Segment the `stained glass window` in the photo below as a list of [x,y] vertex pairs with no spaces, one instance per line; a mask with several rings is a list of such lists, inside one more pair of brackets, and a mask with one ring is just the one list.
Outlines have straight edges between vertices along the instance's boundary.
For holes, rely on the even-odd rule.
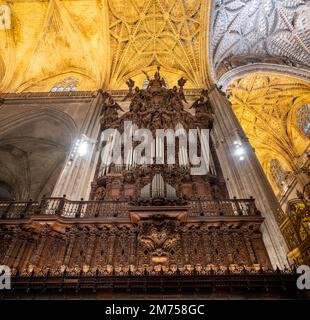
[[62,81],[58,82],[52,87],[50,91],[53,92],[66,92],[75,91],[79,84],[79,80],[73,77],[68,77]]
[[310,104],[306,105],[304,105],[297,110],[297,122],[300,128],[309,139],[310,137]]

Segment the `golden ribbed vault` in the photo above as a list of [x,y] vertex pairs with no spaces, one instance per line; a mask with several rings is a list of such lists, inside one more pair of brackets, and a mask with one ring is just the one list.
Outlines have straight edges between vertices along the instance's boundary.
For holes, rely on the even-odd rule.
[[275,186],[270,176],[269,166],[272,159],[277,159],[281,164],[285,170],[292,171],[296,169],[298,160],[305,150],[309,145],[309,141],[298,125],[296,118],[296,112],[301,105],[310,104],[310,84],[294,78],[268,73],[255,73],[246,76],[242,79],[236,80],[229,86],[230,98],[234,110],[246,134],[255,150],[258,157],[273,186]]
[[57,82],[69,77],[76,77],[79,82],[78,90],[94,90],[101,88],[114,90],[126,88],[126,80],[132,76],[140,86],[145,78],[141,70],[152,72],[159,64],[162,68],[162,75],[171,83],[181,76],[188,78],[187,87],[203,87],[209,85],[207,60],[208,2],[193,0],[93,0],[81,1],[77,0],[21,1],[0,1],[0,5],[8,4],[11,10],[11,26],[0,31],[0,90],[12,92],[31,91],[48,91]]

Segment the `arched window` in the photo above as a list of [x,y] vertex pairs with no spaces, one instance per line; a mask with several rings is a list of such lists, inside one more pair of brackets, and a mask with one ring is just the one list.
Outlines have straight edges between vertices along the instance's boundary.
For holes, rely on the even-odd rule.
[[75,91],[79,84],[79,80],[73,77],[68,77],[62,81],[58,82],[51,88],[50,92],[66,92]]
[[300,107],[297,111],[297,122],[300,128],[307,137],[310,138],[310,104],[306,105],[304,105]]
[[286,179],[287,181],[288,172],[285,171],[282,167],[280,163],[277,159],[272,159],[270,165],[270,172],[272,177],[274,181],[281,190],[285,190],[287,186]]

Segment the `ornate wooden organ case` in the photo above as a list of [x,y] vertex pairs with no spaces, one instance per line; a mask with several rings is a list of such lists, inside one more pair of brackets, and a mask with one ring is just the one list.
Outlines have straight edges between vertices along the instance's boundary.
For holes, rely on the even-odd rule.
[[[202,155],[206,147],[210,147],[207,172],[201,175],[192,175],[188,154],[182,148],[179,137],[175,144],[175,164],[145,163],[146,154],[142,154],[140,162],[136,161],[134,149],[139,143],[134,140],[126,163],[107,163],[107,157],[111,156],[111,148],[117,148],[114,139],[99,143],[100,155],[89,201],[71,201],[64,198],[45,198],[39,203],[2,204],[2,222],[0,226],[0,263],[11,266],[13,274],[26,275],[74,275],[82,273],[90,276],[107,275],[111,276],[124,275],[153,275],[159,272],[168,276],[175,274],[207,274],[211,272],[256,272],[269,269],[271,265],[259,230],[263,219],[255,206],[254,199],[229,199],[221,169],[211,138],[208,145],[200,139],[196,153]],[[134,88],[134,83],[129,80],[129,92],[126,99],[130,101],[129,110],[125,112],[108,94],[103,93],[101,128],[103,133],[106,129],[117,129],[120,135],[124,134],[124,124],[132,122],[134,130],[145,128],[155,135],[157,129],[183,129],[186,133],[190,129],[197,129],[198,138],[203,128],[212,131],[213,123],[212,109],[205,92],[189,108],[183,91],[184,79],[180,79],[179,86],[168,90],[158,71],[145,89]],[[161,147],[153,139],[150,156],[153,160],[162,150],[168,151],[168,139]],[[124,145],[119,145],[120,154],[124,156]]]

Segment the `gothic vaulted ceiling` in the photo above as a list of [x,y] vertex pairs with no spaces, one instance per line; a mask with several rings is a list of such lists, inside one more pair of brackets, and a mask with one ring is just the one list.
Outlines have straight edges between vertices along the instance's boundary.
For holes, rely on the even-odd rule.
[[[79,78],[79,90],[93,90],[102,87],[109,89],[119,89],[126,88],[126,80],[131,76],[141,84],[145,77],[141,71],[153,71],[158,65],[162,65],[162,72],[169,82],[183,76],[188,79],[187,87],[203,87],[209,84],[206,48],[207,40],[209,1],[193,0],[48,0],[24,0],[6,1],[0,0],[0,15],[4,22],[0,28],[0,91],[47,91],[56,82],[69,77]],[[2,8],[5,4],[10,6],[11,16]]]
[[305,82],[288,77],[280,76],[275,74],[255,73],[235,81],[229,86],[230,100],[237,116],[256,153],[266,173],[269,164],[272,159],[278,159],[286,170],[291,171],[295,169],[298,165],[298,160],[309,144],[309,140],[302,131],[297,122],[296,113],[301,106],[310,104],[310,83]]
[[294,64],[305,67],[310,66],[310,1],[306,0],[214,0],[214,8],[212,25],[211,46],[210,50],[211,54],[212,64],[217,77],[221,63],[234,57],[239,57],[239,61],[242,57],[253,56],[257,59],[267,57],[275,57],[282,61],[278,62]]
[[281,63],[297,65],[306,68],[310,66],[310,1],[302,0],[111,0],[0,0],[0,91],[47,91],[58,81],[75,76],[79,81],[78,90],[93,90],[102,87],[108,89],[124,89],[127,78],[132,77],[141,85],[145,77],[141,70],[152,72],[157,65],[161,65],[163,74],[169,83],[174,83],[178,77],[183,76],[188,79],[187,87],[204,87],[209,85],[212,71],[215,78],[222,75],[223,63],[227,65],[227,60],[254,57],[256,62],[261,58],[272,57]]

